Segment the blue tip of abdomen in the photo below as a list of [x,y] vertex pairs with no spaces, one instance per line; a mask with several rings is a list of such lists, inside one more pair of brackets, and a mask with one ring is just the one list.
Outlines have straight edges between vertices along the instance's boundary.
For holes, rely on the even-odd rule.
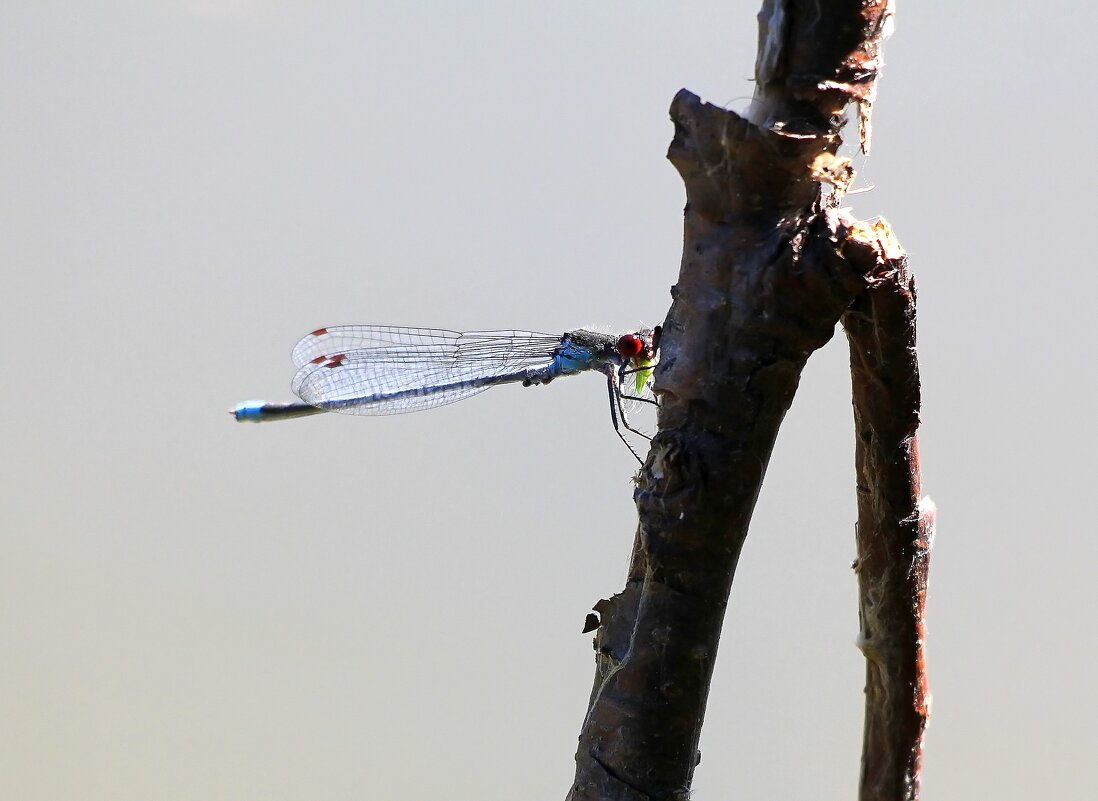
[[232,412],[236,420],[242,422],[250,421],[255,422],[260,422],[263,418],[264,408],[268,402],[261,400],[250,400],[238,404]]

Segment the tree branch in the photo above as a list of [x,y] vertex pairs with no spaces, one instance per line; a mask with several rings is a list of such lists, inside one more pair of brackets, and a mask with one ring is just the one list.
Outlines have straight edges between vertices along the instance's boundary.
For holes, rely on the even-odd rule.
[[602,616],[595,638],[596,677],[577,753],[577,772],[569,799],[686,799],[699,756],[697,748],[723,618],[735,568],[779,426],[790,405],[808,356],[831,338],[837,322],[878,272],[877,257],[855,236],[856,223],[823,202],[821,182],[849,172],[837,155],[844,109],[853,102],[862,115],[861,140],[866,146],[880,47],[890,13],[887,1],[837,0],[831,3],[766,0],[761,13],[756,97],[745,119],[680,90],[670,109],[676,132],[667,155],[684,180],[686,195],[683,260],[663,332],[655,389],[660,399],[659,428],[635,491],[639,520],[626,588],[597,607]]
[[934,507],[928,498],[920,503],[921,487],[916,430],[919,422],[920,388],[915,346],[915,286],[904,255],[882,219],[876,226],[859,226],[852,235],[874,254],[878,265],[869,287],[842,317],[851,356],[855,421],[858,515],[856,571],[859,585],[860,646],[867,660],[865,723],[860,801],[892,801],[918,798],[922,741],[929,714],[929,692],[924,653],[926,582],[934,530]]

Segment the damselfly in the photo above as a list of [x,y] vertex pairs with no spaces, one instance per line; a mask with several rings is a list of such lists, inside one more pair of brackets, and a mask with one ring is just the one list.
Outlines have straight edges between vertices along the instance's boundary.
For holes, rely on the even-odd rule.
[[620,429],[649,438],[627,421],[625,400],[657,403],[643,396],[650,384],[658,352],[660,327],[615,335],[580,329],[557,336],[523,331],[462,331],[384,326],[344,326],[318,329],[303,337],[293,349],[293,361],[299,369],[292,382],[292,390],[305,403],[274,403],[247,400],[231,412],[238,421],[264,422],[327,412],[366,415],[412,412],[456,402],[500,384],[519,383],[525,386],[546,384],[556,378],[593,370],[605,375],[614,430],[638,460],[642,461]]

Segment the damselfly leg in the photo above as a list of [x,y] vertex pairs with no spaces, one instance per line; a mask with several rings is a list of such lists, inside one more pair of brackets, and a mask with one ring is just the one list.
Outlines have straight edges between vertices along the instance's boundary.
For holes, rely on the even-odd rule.
[[620,388],[619,371],[609,365],[605,368],[599,368],[607,377],[607,383],[611,417],[615,432],[623,442],[634,457],[643,465],[644,461],[624,435],[621,430],[621,427],[649,441],[653,438],[629,423],[623,403],[623,399],[650,400],[642,398],[633,398],[623,395]]

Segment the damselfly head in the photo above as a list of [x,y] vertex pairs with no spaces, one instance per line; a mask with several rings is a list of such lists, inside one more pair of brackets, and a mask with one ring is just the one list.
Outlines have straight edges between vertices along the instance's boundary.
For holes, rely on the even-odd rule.
[[638,361],[644,363],[652,362],[656,357],[659,345],[660,326],[653,329],[646,329],[621,336],[615,346],[618,353],[625,361],[630,362]]

